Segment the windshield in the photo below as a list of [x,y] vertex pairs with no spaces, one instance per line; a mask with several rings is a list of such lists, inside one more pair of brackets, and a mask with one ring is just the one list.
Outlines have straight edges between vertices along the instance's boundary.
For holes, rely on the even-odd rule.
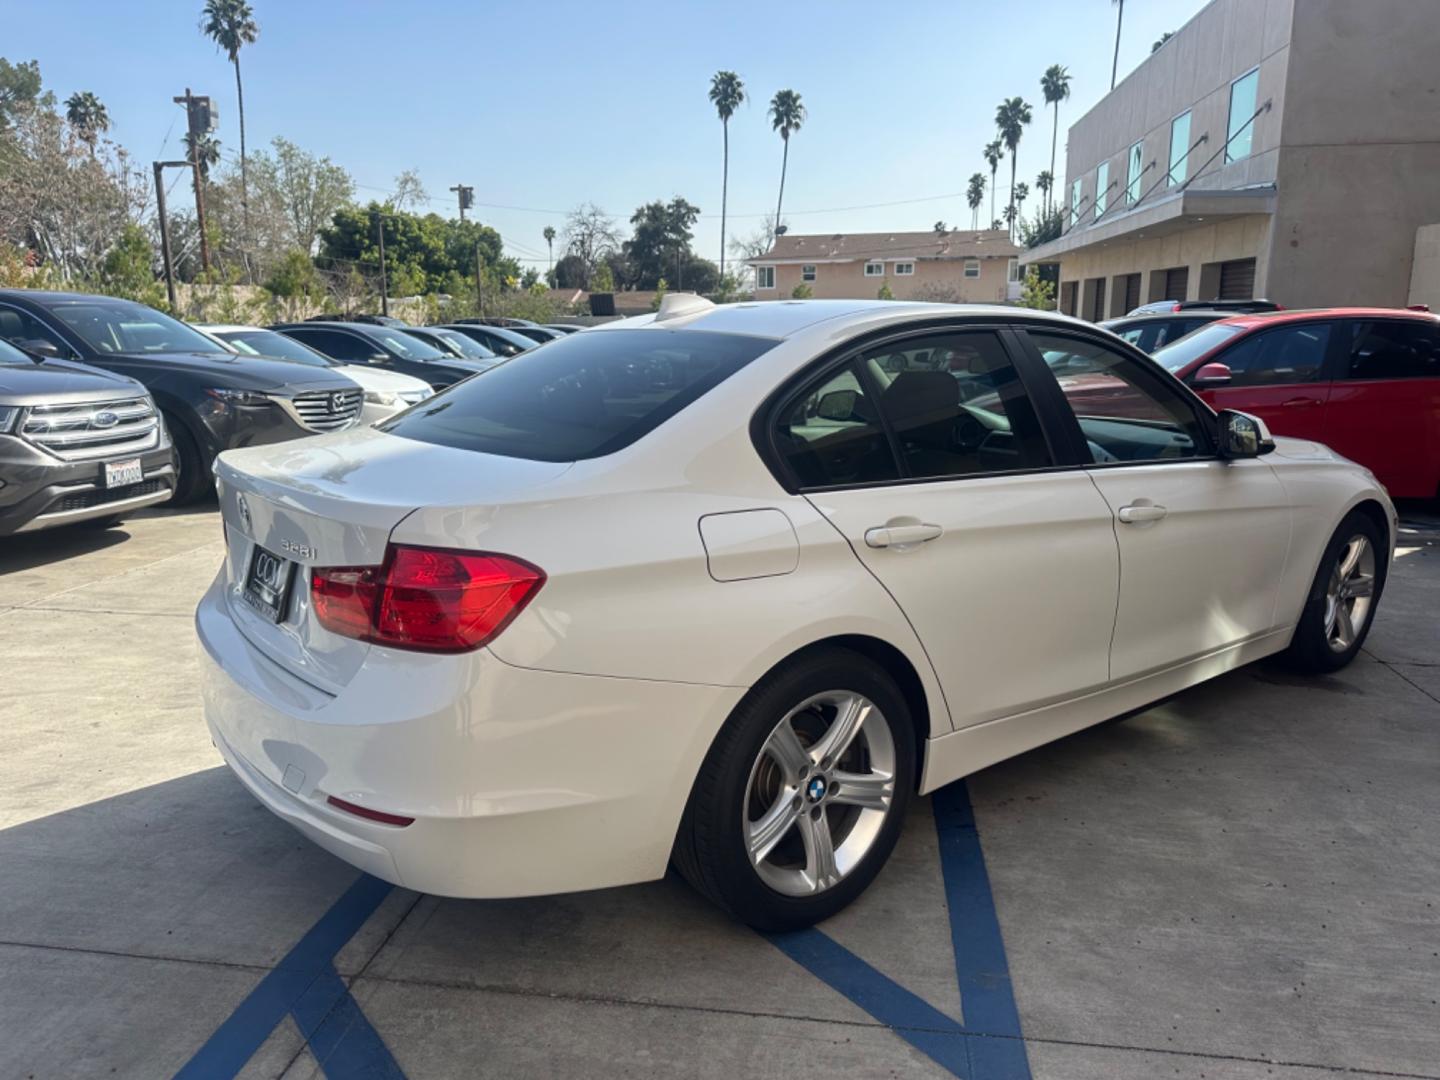
[[1241,327],[1219,323],[1210,323],[1159,349],[1151,357],[1172,373],[1178,372],[1195,360],[1229,341],[1243,331]]
[[284,359],[321,367],[336,367],[341,365],[297,340],[274,331],[257,329],[255,330],[212,332],[212,336],[219,338],[242,354]]
[[61,301],[48,306],[48,310],[94,350],[101,354],[182,352],[201,354],[230,355],[222,345],[185,324],[150,307],[126,300],[87,300]]
[[428,332],[449,343],[465,357],[469,359],[484,360],[491,360],[496,359],[495,353],[477,341],[459,332],[441,329],[432,329]]
[[3,339],[0,339],[0,365],[22,365],[33,366],[35,362],[30,356]]
[[405,332],[382,327],[369,327],[366,332],[392,352],[403,359],[429,361],[447,359],[446,354],[435,347]]
[[771,339],[691,330],[632,331],[576,335],[554,342],[518,361],[498,365],[379,426],[391,434],[444,446],[541,461],[570,461],[601,456],[620,450],[665,421],[777,343]]

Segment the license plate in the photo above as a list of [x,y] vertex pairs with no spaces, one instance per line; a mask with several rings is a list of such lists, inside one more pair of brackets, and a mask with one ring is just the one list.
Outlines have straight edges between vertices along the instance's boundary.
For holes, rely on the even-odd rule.
[[249,605],[272,622],[278,623],[284,620],[296,564],[256,545],[252,552],[242,591],[242,597]]
[[143,481],[143,472],[141,460],[137,458],[114,462],[106,462],[104,468],[104,484],[107,489],[139,483]]

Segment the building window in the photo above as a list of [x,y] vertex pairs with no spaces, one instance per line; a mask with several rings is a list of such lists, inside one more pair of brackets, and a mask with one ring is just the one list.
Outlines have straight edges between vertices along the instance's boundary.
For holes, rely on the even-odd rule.
[[756,268],[756,285],[757,289],[775,289],[775,268],[772,266],[761,266]]
[[915,264],[912,262],[896,262],[894,266],[894,271],[897,276],[912,276],[915,272]]
[[1190,137],[1191,113],[1188,111],[1172,120],[1167,186],[1173,186],[1184,183],[1187,177],[1188,153]]
[[963,273],[965,278],[980,278],[980,263],[978,259],[966,259],[964,265],[964,269]]
[[1080,213],[1080,207],[1082,199],[1082,180],[1077,178],[1072,184],[1071,197],[1070,226],[1076,225],[1079,219]]
[[864,276],[869,277],[878,277],[884,275],[884,266],[882,262],[876,261],[870,261],[865,264],[864,269]]
[[816,266],[812,264],[802,265],[802,280],[806,282],[812,282],[816,280]]
[[1126,198],[1128,204],[1133,204],[1139,201],[1143,166],[1143,158],[1144,148],[1142,140],[1131,147],[1128,156],[1128,162]]
[[1096,176],[1095,216],[1096,221],[1104,214],[1107,204],[1109,162],[1107,161],[1098,166]]
[[1021,280],[1019,262],[1018,258],[1011,257],[1008,262],[1007,273],[1007,281],[1011,283],[1016,283]]
[[1236,80],[1231,86],[1230,106],[1225,159],[1227,163],[1248,157],[1252,151],[1253,125],[1251,121],[1255,113],[1258,88],[1258,68]]

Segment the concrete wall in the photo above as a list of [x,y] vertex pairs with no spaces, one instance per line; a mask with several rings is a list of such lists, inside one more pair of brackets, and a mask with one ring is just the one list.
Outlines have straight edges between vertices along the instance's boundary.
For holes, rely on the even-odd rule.
[[[1143,137],[1146,171],[1140,185],[1142,193],[1168,172],[1171,120],[1188,109],[1192,112],[1190,143],[1207,133],[1210,139],[1187,159],[1189,177],[1204,176],[1198,186],[1207,189],[1250,186],[1274,181],[1284,106],[1292,5],[1305,0],[1214,0],[1070,128],[1067,144],[1066,179],[1059,204],[1070,207],[1070,180],[1080,177],[1088,211],[1096,195],[1096,168],[1103,160],[1110,163],[1109,179],[1120,183],[1110,191],[1107,213],[1122,208],[1129,146]],[[1252,128],[1252,153],[1246,159],[1226,165],[1222,153],[1202,171],[1201,167],[1226,141],[1231,81],[1258,66],[1260,70],[1257,105],[1271,98],[1273,109],[1256,120]],[[1163,187],[1151,194],[1152,200],[1163,193]]]
[[1440,224],[1430,224],[1417,229],[1410,286],[1407,303],[1428,305],[1432,311],[1440,312]]
[[[892,261],[885,262],[886,277],[865,277],[862,261],[816,264],[816,281],[806,283],[816,298],[874,299],[884,282],[888,282],[895,299],[937,299],[935,295],[925,296],[925,290],[948,290],[958,298],[958,302],[977,303],[1003,303],[1007,297],[1008,257],[985,257],[980,259],[980,278],[965,278],[963,272],[963,260],[916,260],[914,275],[896,276]],[[755,290],[756,300],[789,298],[796,286],[802,283],[802,267],[797,264],[776,266],[776,288]]]
[[1269,295],[1282,303],[1312,305],[1403,305],[1410,295],[1417,227],[1440,219],[1440,48],[1440,2],[1431,0],[1295,0],[1295,22],[1286,95],[1288,100],[1278,181],[1280,191],[1269,274]]

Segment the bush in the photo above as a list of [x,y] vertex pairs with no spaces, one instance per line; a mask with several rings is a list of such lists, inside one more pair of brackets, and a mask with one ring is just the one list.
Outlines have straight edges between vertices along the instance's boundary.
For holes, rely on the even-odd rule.
[[1053,284],[1041,277],[1036,267],[1028,267],[1024,281],[1019,306],[1039,310],[1055,310],[1055,290]]
[[792,299],[802,300],[813,298],[813,291],[809,285],[803,281],[796,285],[791,294]]

